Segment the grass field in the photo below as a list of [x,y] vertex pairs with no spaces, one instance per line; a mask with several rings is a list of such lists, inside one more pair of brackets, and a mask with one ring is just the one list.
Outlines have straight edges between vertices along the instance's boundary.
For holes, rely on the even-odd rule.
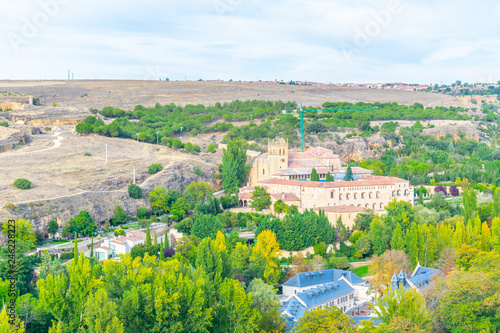
[[359,267],[352,270],[352,272],[358,276],[358,277],[362,278],[369,275],[368,271],[370,266],[361,266],[363,267]]

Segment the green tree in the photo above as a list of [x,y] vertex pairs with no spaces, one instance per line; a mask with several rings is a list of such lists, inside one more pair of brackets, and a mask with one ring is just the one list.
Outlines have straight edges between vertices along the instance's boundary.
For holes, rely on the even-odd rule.
[[74,262],[77,263],[79,258],[78,245],[78,241],[77,234],[75,231],[74,238]]
[[237,140],[235,139],[228,143],[227,149],[223,149],[222,163],[220,167],[222,171],[222,186],[226,193],[237,193],[239,187],[243,185],[249,170],[249,165],[246,164],[247,158],[246,154],[247,148],[247,143],[243,140]]
[[315,168],[313,166],[310,177],[310,181],[320,181],[319,176]]
[[216,153],[217,149],[217,146],[214,144],[212,143],[207,146],[206,151],[208,153]]
[[128,219],[128,216],[124,210],[121,206],[117,205],[114,209],[113,213],[114,215],[113,219],[112,220],[112,225],[114,226],[125,223]]
[[147,225],[146,231],[146,235],[145,246],[151,246],[151,239],[149,223]]
[[372,248],[375,255],[381,255],[386,251],[388,247],[387,242],[384,231],[384,224],[382,220],[377,216],[375,216],[371,223],[370,227],[371,231],[370,233]]
[[406,253],[407,253],[411,263],[414,267],[417,263],[419,258],[420,243],[419,245],[419,232],[417,224],[413,222],[410,227],[406,235]]
[[344,181],[353,181],[354,179],[351,166],[349,164],[346,170],[346,173],[344,177]]
[[256,211],[260,211],[271,205],[271,199],[270,195],[267,191],[267,190],[262,187],[256,186],[253,191],[251,199],[252,201],[251,205]]
[[184,196],[190,201],[199,204],[201,204],[207,201],[209,197],[211,197],[214,191],[212,185],[211,185],[204,181],[198,182],[193,182],[187,186],[184,191]]
[[129,184],[128,187],[129,196],[134,199],[141,199],[142,197],[142,188],[138,186],[135,184]]
[[203,239],[209,237],[215,239],[219,231],[224,231],[224,227],[218,218],[212,215],[200,215],[194,220],[193,225],[191,231],[192,234]]
[[381,297],[377,297],[372,306],[370,303],[370,306],[381,322],[381,331],[385,331],[383,327],[388,326],[396,320],[402,318],[406,319],[410,322],[412,327],[416,327],[425,330],[429,329],[431,320],[430,314],[427,311],[425,301],[416,289],[403,290],[402,288],[397,288],[395,289],[391,289]]
[[255,244],[252,249],[252,253],[249,261],[264,268],[263,276],[266,282],[275,285],[278,283],[280,273],[279,266],[279,258],[281,254],[280,246],[276,239],[276,235],[271,230],[265,230],[257,236]]
[[59,227],[59,225],[55,220],[51,220],[48,225],[47,232],[52,235],[53,241],[55,238],[55,234],[56,234]]
[[[30,220],[24,219],[19,219],[15,221],[15,231],[16,247],[16,251],[22,253],[27,251],[35,247],[37,242],[37,239],[35,235],[35,230]],[[9,230],[12,230],[12,227],[8,227],[13,225],[8,221],[4,221],[2,225],[2,232],[4,235],[9,236]]]
[[85,327],[84,332],[93,333],[98,333],[102,332],[111,333],[123,333],[124,331],[123,325],[117,317],[118,313],[116,304],[108,299],[108,295],[104,289],[99,288],[94,294],[90,294],[85,303],[85,312],[83,316],[83,323]]
[[464,209],[463,210],[464,222],[467,226],[467,223],[473,219],[474,214],[477,210],[477,200],[476,193],[474,189],[465,189],[462,194],[463,198],[463,205]]
[[245,293],[245,291],[237,280],[230,280],[228,279],[220,285],[218,293],[218,301],[214,309],[214,327],[217,327],[217,332],[236,332],[249,333],[257,331],[260,316],[259,312],[256,308],[252,307],[252,296]]
[[87,210],[82,211],[73,218],[69,220],[69,224],[74,232],[83,235],[93,235],[97,232],[97,227],[94,221]]
[[311,311],[307,311],[298,321],[294,329],[294,332],[299,333],[307,333],[330,332],[334,333],[349,332],[357,332],[356,328],[352,326],[350,318],[342,312],[342,310],[335,306],[329,306],[324,308],[319,308]]
[[405,242],[402,231],[401,226],[398,222],[396,228],[394,231],[391,241],[391,249],[396,250],[405,250]]
[[171,202],[170,197],[166,189],[159,186],[158,185],[155,189],[148,194],[149,199],[152,207],[160,210],[166,213],[170,212]]
[[22,190],[30,189],[32,183],[28,180],[24,178],[19,178],[14,181],[14,186],[19,189],[24,189]]
[[334,180],[334,176],[331,175],[330,172],[328,172],[325,179],[325,182],[333,182]]
[[418,201],[419,205],[423,205],[424,203],[423,192],[421,191],[419,191],[418,196]]
[[163,169],[163,165],[160,163],[152,163],[148,168],[148,174],[153,175],[151,174],[155,174],[159,172]]
[[283,332],[286,330],[287,326],[284,318],[279,311],[281,307],[281,302],[277,296],[274,288],[260,279],[254,279],[250,284],[247,290],[248,293],[252,295],[253,306],[259,310],[261,317],[257,327],[260,332]]
[[491,231],[492,229],[492,235],[490,239],[491,245],[496,252],[500,254],[500,217],[494,217],[492,221],[492,226]]
[[337,219],[336,223],[335,230],[339,242],[342,242],[347,239],[348,231],[342,221],[342,216],[341,216]]
[[497,217],[499,217],[500,219],[500,188],[497,188],[495,192],[494,193],[493,207],[491,215],[492,218]]

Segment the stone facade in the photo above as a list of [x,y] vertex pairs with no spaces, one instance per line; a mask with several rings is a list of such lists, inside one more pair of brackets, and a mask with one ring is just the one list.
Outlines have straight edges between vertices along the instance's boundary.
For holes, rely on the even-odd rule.
[[326,183],[322,182],[302,181],[286,180],[273,178],[261,181],[259,186],[266,186],[269,194],[278,194],[289,193],[293,194],[299,198],[300,204],[299,208],[306,209],[311,209],[340,206],[351,206],[376,210],[384,210],[384,207],[391,201],[395,199],[409,202],[413,204],[414,190],[409,181],[394,177],[366,176],[350,182],[344,181]]

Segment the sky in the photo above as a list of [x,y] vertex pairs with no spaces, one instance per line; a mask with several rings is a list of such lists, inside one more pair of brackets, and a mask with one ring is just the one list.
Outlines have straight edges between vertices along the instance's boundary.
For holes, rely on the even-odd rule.
[[0,16],[0,79],[67,79],[69,69],[76,79],[135,79],[155,80],[167,78],[171,80],[290,80],[343,83],[399,82],[427,84],[461,82],[497,82],[500,78],[500,2],[491,0],[477,2],[461,0],[391,0],[387,1],[353,0],[267,0],[193,0],[189,1],[169,0],[3,0]]

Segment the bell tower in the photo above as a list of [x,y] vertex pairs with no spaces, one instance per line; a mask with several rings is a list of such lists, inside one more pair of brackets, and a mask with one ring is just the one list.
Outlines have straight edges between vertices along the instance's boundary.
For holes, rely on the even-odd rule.
[[288,143],[285,139],[282,138],[269,141],[268,146],[268,150],[270,173],[272,176],[277,170],[284,169],[288,169]]

